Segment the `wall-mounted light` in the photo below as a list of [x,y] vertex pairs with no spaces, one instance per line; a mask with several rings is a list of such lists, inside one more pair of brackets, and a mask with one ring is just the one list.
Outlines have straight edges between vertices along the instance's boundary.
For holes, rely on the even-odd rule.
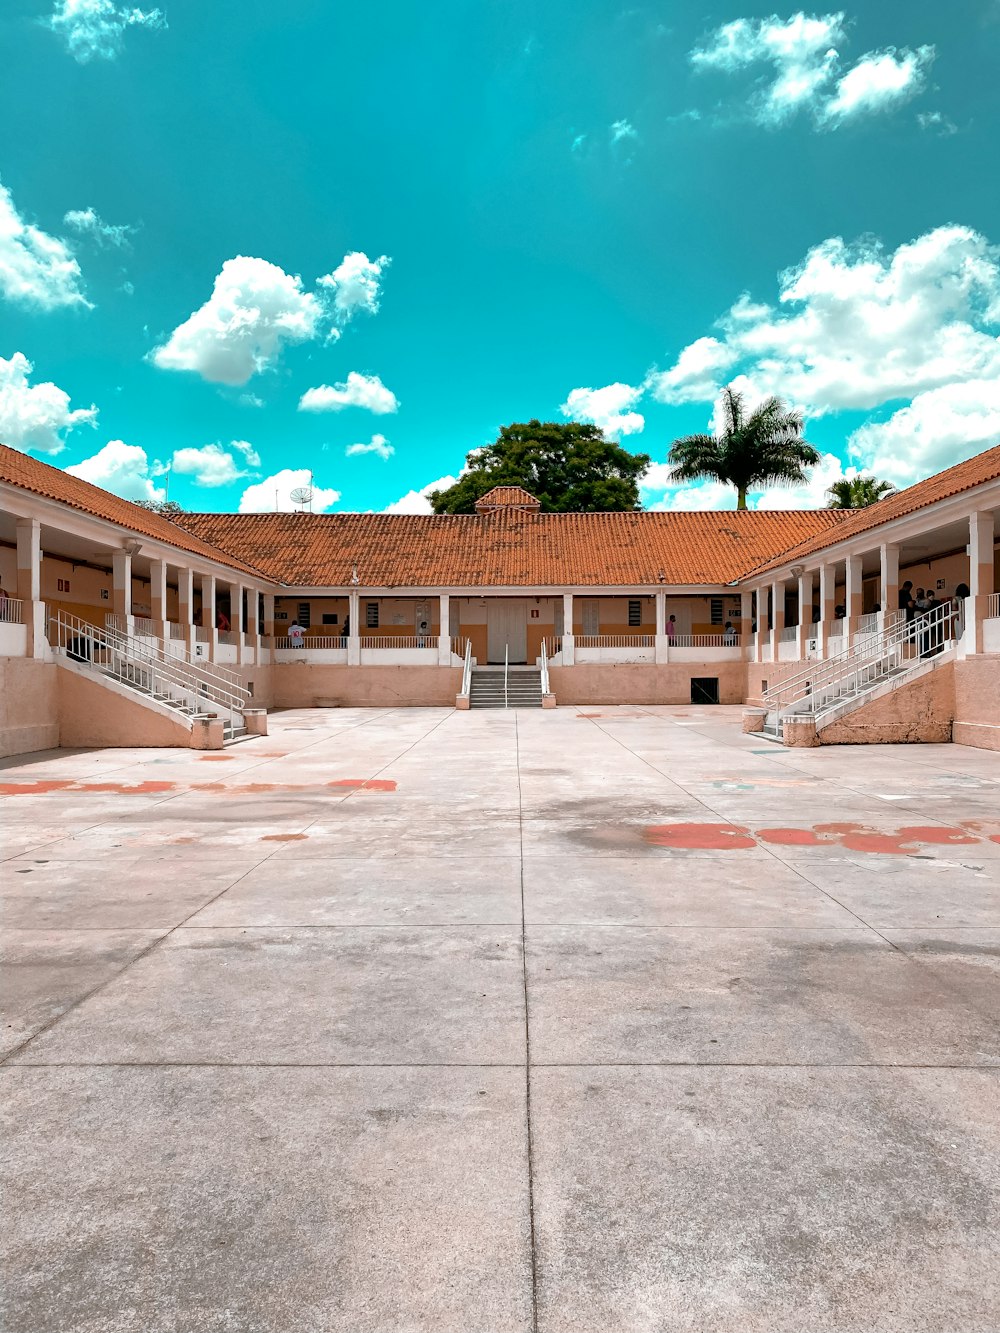
[[142,543],[137,540],[133,539],[124,543],[124,551],[129,557],[134,557],[141,551]]

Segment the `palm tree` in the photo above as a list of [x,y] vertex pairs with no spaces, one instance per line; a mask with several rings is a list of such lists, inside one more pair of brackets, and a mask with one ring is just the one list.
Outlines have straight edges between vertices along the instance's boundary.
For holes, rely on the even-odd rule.
[[820,453],[802,438],[803,419],[800,414],[789,410],[779,398],[771,396],[749,413],[745,412],[743,394],[728,386],[721,392],[725,425],[719,435],[697,434],[674,440],[667,461],[672,465],[671,480],[681,482],[709,478],[735,485],[738,496],[737,510],[746,510],[747,490],[772,485],[789,485],[806,481],[805,468],[819,463]]
[[876,503],[886,495],[895,491],[893,484],[884,480],[879,480],[873,476],[858,476],[852,479],[843,479],[836,482],[828,488],[827,494],[831,497],[826,506],[832,509],[861,509]]

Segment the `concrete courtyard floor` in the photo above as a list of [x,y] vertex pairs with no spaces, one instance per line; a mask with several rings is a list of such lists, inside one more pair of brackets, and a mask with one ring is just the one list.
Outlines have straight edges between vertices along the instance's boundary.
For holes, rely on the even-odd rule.
[[293,711],[271,716],[271,735],[212,755],[177,751],[55,751],[3,764],[2,1264],[4,1333],[944,1333],[997,1333],[1000,1323],[1000,756],[952,745],[787,751],[739,732],[739,709],[660,708],[464,713],[433,709]]

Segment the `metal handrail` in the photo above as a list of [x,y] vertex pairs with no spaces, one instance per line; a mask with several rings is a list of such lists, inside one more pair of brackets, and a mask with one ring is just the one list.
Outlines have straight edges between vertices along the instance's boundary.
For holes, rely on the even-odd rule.
[[49,643],[70,659],[92,664],[102,656],[110,665],[113,674],[127,683],[142,684],[153,693],[170,693],[162,687],[170,684],[210,712],[216,711],[209,704],[228,713],[233,723],[248,705],[251,693],[231,673],[206,663],[179,657],[167,651],[165,641],[134,638],[115,628],[100,629],[77,617],[59,610],[48,622]]
[[576,648],[633,647],[655,647],[655,636],[651,634],[599,634],[597,635],[580,635],[575,637],[575,644]]
[[548,660],[545,641],[543,637],[541,645],[540,670],[541,686],[541,692],[544,697],[550,693]]
[[817,662],[763,693],[762,699],[767,710],[779,712],[805,699],[809,699],[809,711],[816,711],[834,690],[845,682],[853,679],[856,685],[862,675],[871,678],[873,669],[879,675],[903,662],[906,647],[917,646],[923,653],[929,645],[944,647],[954,613],[949,603],[943,604],[908,621],[894,614],[889,629],[864,634],[860,641],[828,659]]
[[508,701],[508,683],[509,661],[509,643],[505,643],[504,683],[504,707],[506,710],[509,706]]
[[15,624],[23,624],[23,599],[12,598],[8,596],[0,600],[0,623]]
[[471,691],[472,667],[472,642],[470,637],[466,643],[465,659],[464,659],[462,683],[460,694],[462,696],[468,696]]

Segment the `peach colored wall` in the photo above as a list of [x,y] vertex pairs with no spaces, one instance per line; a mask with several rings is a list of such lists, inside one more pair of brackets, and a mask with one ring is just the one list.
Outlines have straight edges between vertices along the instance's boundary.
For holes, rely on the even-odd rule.
[[[391,707],[452,706],[461,687],[462,669],[457,667],[407,666],[352,667],[320,664],[279,663],[270,667],[269,693],[272,707],[350,706],[361,707]],[[255,703],[259,702],[255,683]]]
[[790,661],[778,663],[748,663],[745,668],[747,677],[746,692],[746,703],[760,706],[764,684],[770,689],[780,686],[785,680],[800,674],[809,664],[798,661]]
[[179,719],[163,716],[141,703],[67,668],[58,668],[58,684],[59,743],[65,747],[189,747],[191,742],[191,731]]
[[952,738],[958,743],[994,750],[1000,750],[1000,656],[978,656],[954,663],[955,685],[955,717]]
[[926,675],[856,709],[844,718],[821,729],[819,734],[820,744],[890,744],[944,742],[951,741],[955,707],[955,681],[953,664],[947,663]]
[[[113,581],[111,572],[77,565],[52,555],[44,554],[41,567],[42,596],[51,611],[61,610],[103,628],[105,615],[113,610]],[[151,591],[149,583],[136,576],[132,582],[132,611],[134,615],[149,617],[151,613]],[[176,588],[167,586],[167,618],[176,621],[178,608]],[[58,587],[61,580],[64,588]]]
[[550,667],[550,683],[558,704],[688,704],[691,700],[691,678],[718,677],[720,703],[731,704],[743,702],[745,691],[745,665],[741,663],[673,664],[671,665],[620,664],[578,664],[571,667]]
[[59,743],[57,666],[33,659],[15,658],[0,658],[0,758],[56,747]]

